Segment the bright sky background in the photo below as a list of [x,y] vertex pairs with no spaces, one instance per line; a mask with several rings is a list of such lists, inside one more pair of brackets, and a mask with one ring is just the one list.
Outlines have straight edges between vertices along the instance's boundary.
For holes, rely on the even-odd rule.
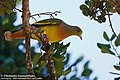
[[[111,28],[110,30],[108,21],[105,23],[100,24],[97,22],[93,20],[91,20],[87,17],[83,16],[83,15],[80,9],[79,8],[80,5],[84,3],[85,0],[50,0],[30,0],[30,12],[33,14],[44,12],[48,12],[51,11],[53,12],[57,10],[57,11],[61,11],[62,13],[57,15],[56,18],[62,19],[64,21],[68,24],[72,25],[76,25],[80,27],[83,31],[83,40],[80,40],[79,37],[73,36],[66,39],[64,41],[65,44],[69,42],[71,42],[71,44],[69,48],[68,49],[68,53],[69,51],[72,55],[72,57],[71,62],[75,61],[75,59],[83,55],[84,57],[84,62],[88,60],[90,60],[90,69],[91,67],[93,71],[93,75],[90,77],[97,76],[98,78],[98,80],[113,80],[116,76],[112,74],[108,73],[111,72],[118,72],[118,71],[114,69],[113,65],[117,64],[118,60],[117,58],[111,55],[102,54],[97,46],[97,42],[106,43],[102,36],[103,35],[103,31],[105,31],[110,35],[112,35]],[[114,28],[118,35],[118,32],[120,32],[120,17],[118,14],[114,14],[112,17],[112,21]],[[43,19],[48,18],[50,17],[48,16],[41,16],[41,18],[35,18],[39,20]],[[18,18],[17,23],[21,23],[20,16],[22,14],[17,14],[19,15]],[[35,20],[31,19],[30,22],[31,23]],[[81,70],[81,67],[80,68]]]

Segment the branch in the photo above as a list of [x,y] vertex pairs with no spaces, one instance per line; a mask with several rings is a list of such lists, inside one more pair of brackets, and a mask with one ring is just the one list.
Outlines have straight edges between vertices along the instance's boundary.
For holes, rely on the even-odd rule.
[[114,33],[116,37],[118,37],[112,25],[112,24],[110,16],[108,9],[107,11],[109,22],[110,25],[109,25],[113,33],[113,35]]
[[30,16],[31,17],[35,16],[39,16],[40,18],[40,15],[49,15],[53,18],[55,17],[52,15],[55,15],[56,17],[57,13],[62,13],[60,11],[56,11],[54,12],[47,12],[35,14]]
[[50,72],[50,75],[49,80],[56,80],[55,71],[54,62],[51,57],[51,55],[53,52],[53,46],[50,45],[48,40],[47,36],[39,32],[40,31],[35,28],[36,27],[31,26],[30,30],[31,28],[31,34],[33,34],[39,38],[39,42],[41,42],[45,51],[45,59],[46,59],[48,63],[48,67]]
[[28,26],[30,26],[29,21],[30,16],[29,11],[29,0],[22,0],[22,12],[23,10],[22,15],[22,19],[23,27],[25,35],[25,40],[26,54],[26,63],[29,73],[33,75],[34,73],[31,59],[31,55],[30,42],[30,34],[29,36],[30,31],[30,27]]

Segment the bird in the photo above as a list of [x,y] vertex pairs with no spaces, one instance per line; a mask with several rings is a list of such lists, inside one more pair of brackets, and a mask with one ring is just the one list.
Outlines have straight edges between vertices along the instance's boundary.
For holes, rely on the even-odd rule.
[[[39,30],[40,33],[41,31],[41,33],[46,35],[48,39],[49,43],[59,42],[70,36],[75,35],[80,37],[81,40],[82,38],[82,36],[81,36],[83,32],[81,28],[77,26],[73,26],[69,25],[62,20],[57,18],[47,18],[49,19],[44,19],[39,21],[32,24],[30,25],[33,26]],[[13,40],[14,39],[23,39],[25,38],[25,34],[23,28],[20,29],[15,31],[7,31],[4,33],[5,37],[6,40],[9,41]],[[36,40],[38,39],[34,34],[30,37],[33,39],[37,39]]]

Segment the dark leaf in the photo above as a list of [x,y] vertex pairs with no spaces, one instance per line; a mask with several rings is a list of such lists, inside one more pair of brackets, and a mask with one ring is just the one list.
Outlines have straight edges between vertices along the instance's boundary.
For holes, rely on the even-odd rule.
[[84,4],[80,6],[80,10],[81,9],[83,14],[86,16],[90,15],[89,14],[89,8],[85,5]]
[[92,80],[97,80],[97,77],[96,77]]
[[116,70],[120,70],[120,65],[114,65],[114,67]]
[[92,70],[88,68],[84,68],[84,70],[81,75],[84,76],[88,76],[89,77],[92,72]]
[[106,47],[110,49],[111,48],[110,44],[105,44],[97,43],[97,45],[100,49],[105,46]]
[[81,80],[75,76],[77,75],[73,75],[70,79],[71,80]]
[[120,80],[120,77],[118,77],[113,80]]
[[104,32],[103,35],[104,39],[108,41],[109,41],[109,38],[106,32]]
[[63,71],[63,73],[61,74],[65,75],[69,74],[71,72],[71,68],[66,69],[68,70]]
[[80,62],[83,60],[83,56],[82,56],[76,60],[71,66],[75,66]]
[[104,46],[101,48],[101,52],[104,53],[108,53],[114,55],[115,55],[114,52],[111,51],[108,47]]
[[115,44],[117,47],[120,46],[120,33],[115,41]]
[[110,39],[110,41],[114,40],[116,36],[114,33]]
[[116,75],[120,75],[120,73],[110,72],[112,74]]
[[66,64],[68,64],[70,58],[70,54],[68,52],[66,55],[66,58],[64,62]]

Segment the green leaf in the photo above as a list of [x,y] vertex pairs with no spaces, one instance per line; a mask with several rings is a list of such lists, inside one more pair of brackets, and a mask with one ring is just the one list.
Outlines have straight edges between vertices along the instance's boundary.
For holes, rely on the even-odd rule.
[[92,80],[97,80],[97,77],[96,77]]
[[44,61],[41,60],[39,64],[39,68],[38,71],[40,71],[44,68],[43,67],[47,65],[47,63],[48,62]]
[[76,60],[71,66],[77,66],[75,65],[83,60],[83,56],[82,56]]
[[64,73],[61,74],[65,75],[69,74],[71,71],[71,67],[66,70],[62,72]]
[[60,77],[62,75],[64,67],[64,63],[60,61],[56,61],[55,64],[55,69],[56,73],[55,73],[57,77]]
[[92,70],[87,68],[83,70],[85,71],[82,72],[82,76],[90,76],[90,75],[92,72]]
[[84,65],[84,69],[81,75],[84,76],[88,76],[89,77],[92,72],[92,70],[88,68],[89,62],[88,60]]
[[33,59],[33,65],[36,66],[39,60],[42,55],[43,54],[39,53],[35,55]]
[[71,80],[81,80],[75,76],[77,75],[73,75],[70,79]]
[[101,48],[101,52],[104,53],[108,53],[114,55],[115,55],[108,47],[104,46]]
[[103,35],[104,39],[108,41],[109,41],[109,38],[106,32],[104,32]]
[[81,9],[83,14],[86,16],[90,15],[89,14],[89,8],[85,5],[84,4],[80,6],[80,10]]
[[66,58],[62,55],[56,54],[55,56],[54,54],[53,60],[56,61],[61,61],[61,62]]
[[105,47],[110,48],[111,48],[110,44],[105,44],[97,43],[97,45],[100,49],[105,46]]
[[114,40],[116,36],[114,33],[110,39],[110,41]]
[[89,62],[88,60],[84,65],[84,69],[81,75],[84,76],[90,76],[90,75],[92,72],[92,70],[88,68]]
[[70,41],[68,44],[64,45],[63,44],[63,43],[60,44],[57,49],[56,53],[59,54],[65,52],[67,48],[70,44]]
[[120,46],[120,33],[115,41],[115,44],[117,47]]
[[91,61],[87,61],[84,65],[84,68],[88,68],[89,62]]

